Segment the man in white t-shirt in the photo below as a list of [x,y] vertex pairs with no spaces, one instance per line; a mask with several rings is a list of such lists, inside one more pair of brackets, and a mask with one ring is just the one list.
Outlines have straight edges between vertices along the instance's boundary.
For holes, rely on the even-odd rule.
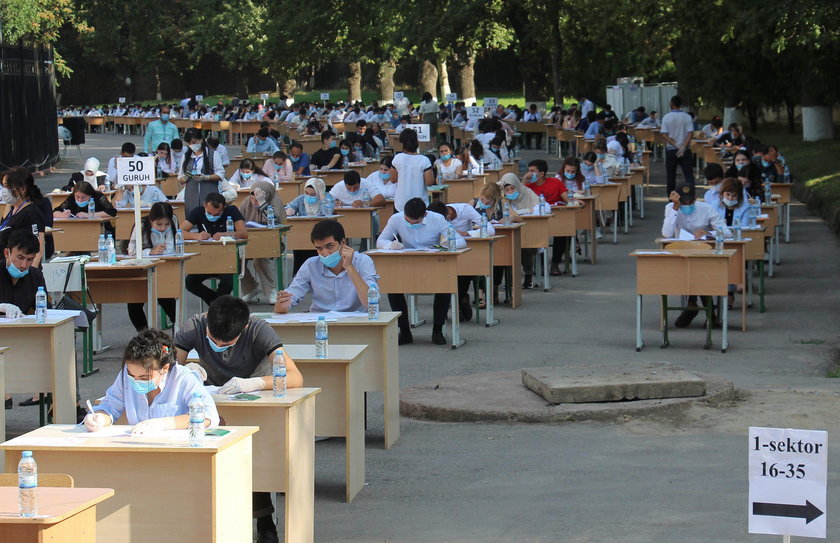
[[394,198],[396,212],[402,212],[405,204],[408,200],[416,197],[427,202],[427,191],[426,187],[434,184],[434,176],[432,170],[432,164],[426,156],[418,154],[419,143],[416,132],[412,129],[404,129],[399,136],[399,141],[402,146],[403,152],[397,154],[393,159],[392,164],[397,173],[397,186]]
[[693,171],[694,160],[690,145],[693,128],[693,122],[691,117],[688,113],[681,111],[682,103],[682,98],[675,94],[670,101],[671,111],[662,118],[661,125],[661,134],[666,143],[666,177],[667,183],[666,194],[670,195],[675,190],[676,184],[676,170],[678,165],[682,168],[686,183],[694,188],[695,182]]
[[368,206],[376,207],[385,205],[385,199],[381,194],[377,185],[362,179],[357,171],[352,170],[345,172],[343,181],[340,181],[331,188],[330,193],[335,199],[338,205],[349,207],[365,207],[364,196],[366,190],[370,199]]

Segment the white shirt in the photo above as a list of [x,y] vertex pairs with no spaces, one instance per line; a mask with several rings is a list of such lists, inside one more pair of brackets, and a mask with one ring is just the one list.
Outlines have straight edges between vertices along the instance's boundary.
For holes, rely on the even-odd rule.
[[708,204],[714,208],[716,208],[720,202],[720,198],[721,200],[719,189],[722,183],[720,183],[714,187],[712,187],[704,193],[703,201]]
[[339,203],[346,206],[352,205],[353,201],[360,200],[361,202],[365,190],[367,190],[371,199],[376,196],[381,194],[377,185],[369,182],[368,183],[367,178],[361,180],[357,192],[350,192],[343,180],[337,183],[331,188],[330,193],[336,200]]
[[432,165],[424,155],[415,154],[399,153],[393,159],[392,164],[398,173],[398,180],[395,195],[395,207],[396,211],[402,212],[405,203],[412,198],[419,197],[425,201],[427,196],[426,187],[424,179],[424,172],[431,169]]
[[443,179],[453,179],[457,178],[456,171],[462,164],[460,160],[456,158],[451,158],[449,167],[445,166],[445,165],[441,159],[435,160],[435,166],[437,170]]
[[478,140],[481,143],[485,150],[489,148],[490,142],[494,139],[496,134],[493,132],[488,132],[484,133],[477,134],[474,139]]
[[396,192],[397,184],[393,183],[389,180],[383,181],[378,170],[366,177],[363,181],[371,185],[376,187],[377,191],[386,199],[393,200]]
[[[292,306],[297,305],[308,292],[312,292],[312,303],[309,311],[316,312],[338,311],[345,312],[367,311],[366,306],[359,298],[354,284],[347,271],[343,269],[337,276],[319,260],[317,255],[306,260],[300,268],[286,291],[292,294]],[[367,255],[355,251],[353,255],[353,265],[366,284],[377,283],[380,276],[376,273],[373,259]]]
[[652,119],[651,117],[647,117],[639,122],[637,126],[641,128],[658,128],[660,124],[658,119]]
[[[377,239],[377,248],[388,249],[398,235],[405,249],[427,249],[440,244],[447,238],[449,224],[443,216],[434,212],[427,212],[421,223],[414,227],[409,227],[404,214],[400,211],[390,217],[384,229]],[[456,248],[466,248],[466,241],[456,231]]]
[[594,105],[592,101],[588,99],[585,99],[581,105],[581,114],[582,118],[585,118],[588,112],[594,110]]
[[227,149],[221,142],[215,150],[215,154],[217,154],[220,156],[223,166],[229,166],[230,162],[229,154]]
[[[672,110],[663,117],[661,125],[661,133],[667,135],[678,144],[683,144],[693,131],[693,122],[690,115],[682,111]],[[676,147],[666,143],[666,149],[676,149]]]
[[[153,185],[141,187],[141,207],[150,207],[153,203],[160,202],[168,202],[168,199],[158,187]],[[124,208],[134,208],[134,191],[133,186],[123,186],[123,197],[120,201],[116,202],[116,207],[121,209]]]
[[[480,228],[481,216],[475,208],[470,203],[446,203],[447,207],[452,207],[456,213],[456,217],[451,221],[457,232],[467,232],[475,229]],[[487,232],[488,236],[496,235],[492,224],[488,222],[487,227]]]
[[709,232],[713,232],[718,229],[723,230],[725,236],[730,237],[731,233],[725,222],[714,208],[705,202],[699,201],[695,201],[695,210],[692,214],[687,215],[680,211],[674,210],[672,201],[665,206],[665,215],[662,228],[662,236],[668,238],[674,238],[679,237],[680,230],[684,230],[691,234],[699,230],[703,230]]
[[715,128],[709,123],[702,127],[702,131],[704,135],[708,138],[716,138],[720,137],[723,133],[723,129]]

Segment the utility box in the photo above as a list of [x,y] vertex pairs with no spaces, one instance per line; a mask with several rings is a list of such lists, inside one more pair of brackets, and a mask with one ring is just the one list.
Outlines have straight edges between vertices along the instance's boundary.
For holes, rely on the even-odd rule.
[[627,77],[618,79],[618,84],[606,87],[606,103],[610,104],[613,110],[620,119],[633,110],[643,105],[648,113],[653,110],[658,112],[660,117],[669,111],[669,104],[671,97],[677,94],[677,83],[673,82],[645,85],[642,77]]

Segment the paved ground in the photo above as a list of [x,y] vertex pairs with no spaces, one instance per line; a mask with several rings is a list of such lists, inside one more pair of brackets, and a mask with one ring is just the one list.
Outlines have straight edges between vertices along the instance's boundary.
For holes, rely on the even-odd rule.
[[[439,423],[402,419],[401,438],[390,452],[382,450],[381,395],[370,395],[366,455],[368,485],[351,504],[343,503],[344,442],[336,438],[316,444],[316,540],[320,542],[510,542],[652,542],[770,541],[747,533],[747,427],[759,425],[837,430],[838,382],[825,376],[837,360],[838,242],[821,221],[799,205],[793,207],[792,244],[782,246],[783,263],[768,282],[767,312],[748,311],[749,332],[732,331],[728,354],[703,350],[702,318],[696,319],[694,329],[674,331],[670,349],[658,349],[655,300],[646,301],[644,331],[649,346],[641,353],[634,352],[634,262],[627,256],[634,248],[650,247],[660,228],[665,189],[655,186],[647,203],[647,216],[616,244],[601,244],[598,265],[581,264],[579,277],[552,278],[552,292],[526,291],[521,309],[498,308],[499,327],[485,328],[470,323],[461,329],[467,345],[455,351],[431,345],[429,327],[414,330],[415,344],[400,349],[402,387],[455,375],[553,365],[669,362],[693,370],[722,375],[743,390],[742,401],[723,407],[697,407],[682,415],[628,420],[623,424],[580,423],[548,424]],[[117,371],[119,351],[133,332],[123,307],[105,308],[106,340],[116,348],[95,358],[102,373],[81,381],[82,398],[103,393]],[[104,159],[117,153],[124,136],[92,136],[83,151]],[[7,413],[12,434],[31,428],[37,423],[37,409],[16,407]],[[50,190],[81,164],[76,155],[60,173],[37,181]],[[837,475],[830,471],[829,504],[838,503]],[[829,509],[829,538],[838,533],[840,524]],[[840,462],[840,447],[830,448],[829,468]],[[663,165],[654,163],[654,183],[662,184]],[[431,314],[431,299],[425,298],[420,308],[425,316]],[[539,152],[525,152],[526,159],[546,156]],[[194,298],[188,309],[198,310]]]

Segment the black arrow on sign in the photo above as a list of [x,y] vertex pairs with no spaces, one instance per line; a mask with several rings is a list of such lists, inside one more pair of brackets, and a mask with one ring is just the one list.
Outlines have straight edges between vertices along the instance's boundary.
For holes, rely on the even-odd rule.
[[824,513],[810,502],[806,500],[806,505],[800,505],[755,502],[753,502],[753,515],[799,518],[805,519],[807,524],[819,517]]

